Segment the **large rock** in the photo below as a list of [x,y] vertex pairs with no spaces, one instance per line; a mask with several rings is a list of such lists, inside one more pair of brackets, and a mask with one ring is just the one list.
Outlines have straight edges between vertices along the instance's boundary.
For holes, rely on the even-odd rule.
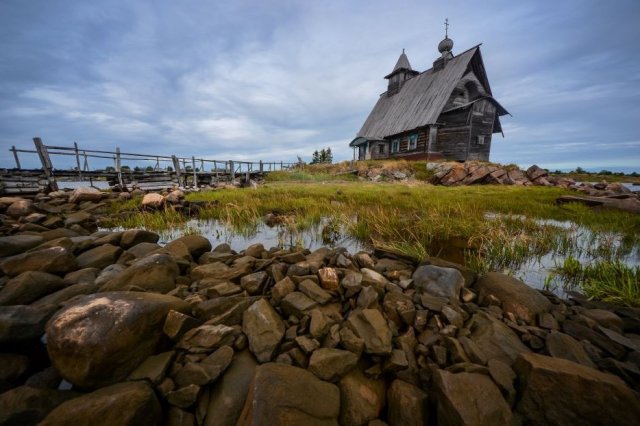
[[0,424],[7,426],[35,425],[45,418],[51,411],[64,402],[80,395],[76,392],[38,388],[27,386],[21,386],[0,394]]
[[423,425],[427,423],[428,417],[427,408],[428,398],[426,393],[419,388],[409,383],[399,380],[394,380],[387,392],[387,412],[388,421],[390,426],[418,425]]
[[114,291],[134,289],[163,293],[167,293],[175,288],[175,280],[179,273],[179,269],[175,261],[170,255],[159,253],[150,255],[139,260],[134,263],[124,271],[118,274],[101,287],[100,291]]
[[10,236],[0,237],[0,257],[4,257],[22,253],[45,242],[44,238],[38,235],[26,235],[20,234]]
[[391,353],[392,349],[392,334],[387,322],[378,309],[357,309],[352,312],[347,321],[347,326],[359,337],[364,340],[365,348],[365,352],[374,355],[387,355]]
[[163,206],[165,201],[162,195],[155,193],[149,193],[145,194],[141,202],[141,207],[144,209],[157,209]]
[[465,280],[461,273],[456,269],[436,266],[434,265],[424,265],[418,267],[413,274],[414,285],[417,293],[426,293],[433,296],[444,297],[448,298],[452,303],[456,303],[459,297],[461,289],[464,288]]
[[83,282],[71,285],[41,298],[32,303],[32,306],[42,306],[50,304],[58,307],[71,298],[80,295],[92,294],[98,291],[98,286],[92,282]]
[[554,357],[565,359],[582,364],[589,367],[596,368],[593,362],[586,352],[582,344],[570,336],[566,334],[558,332],[550,332],[546,338],[546,344],[549,354]]
[[513,277],[497,272],[490,272],[478,279],[474,288],[478,291],[481,300],[491,295],[495,296],[501,301],[503,310],[511,313],[529,323],[534,323],[538,314],[548,312],[551,307],[551,302],[536,290],[528,286],[521,281]]
[[69,425],[88,426],[111,426],[115,425],[122,426],[154,426],[162,422],[162,410],[159,402],[153,390],[146,382],[136,381],[117,384],[103,388],[89,394],[64,402],[51,412],[39,426],[65,426]]
[[254,303],[244,312],[243,319],[243,331],[247,336],[250,349],[260,363],[268,362],[272,359],[278,346],[284,335],[285,328],[281,318],[269,303],[264,299],[260,299]]
[[0,305],[26,305],[48,294],[65,287],[64,281],[58,276],[43,272],[33,271],[27,271],[9,280],[0,291]]
[[520,355],[514,366],[519,378],[521,396],[516,408],[524,418],[524,423],[535,425],[558,425],[579,424],[602,425],[627,425],[636,424],[640,418],[640,405],[632,390],[618,377],[567,360],[532,353]]
[[242,263],[230,267],[221,262],[214,262],[195,267],[191,272],[191,278],[194,280],[199,280],[205,278],[213,278],[219,280],[220,282],[227,281],[233,281],[252,272],[252,265],[249,263]]
[[486,357],[486,359],[496,359],[510,366],[513,364],[520,353],[527,352],[531,350],[525,346],[514,332],[510,328],[500,321],[481,312],[478,312],[472,318],[469,327],[472,331],[470,337],[475,344]]
[[235,356],[231,364],[222,377],[212,387],[206,417],[204,422],[205,426],[235,426],[246,400],[250,385],[253,380],[257,366],[256,362],[252,356],[248,351],[243,351]]
[[211,251],[212,247],[211,243],[208,239],[203,236],[199,235],[187,235],[174,240],[174,242],[180,242],[184,244],[187,248],[193,259],[197,260],[201,255],[207,252]]
[[37,307],[26,305],[14,305],[12,306],[0,306],[0,343],[11,341],[15,341],[37,339],[43,335],[46,322],[54,313],[58,306],[46,305]]
[[236,425],[292,425],[296,424],[305,425],[338,425],[337,419],[340,409],[340,392],[336,386],[318,379],[311,373],[300,368],[282,364],[268,363],[258,367],[253,381],[249,389],[244,408]]
[[52,363],[66,380],[82,388],[91,388],[113,383],[125,378],[145,359],[156,352],[162,336],[162,328],[167,314],[171,309],[185,313],[191,309],[186,302],[173,297],[149,293],[129,292],[112,292],[80,297],[72,304],[57,313],[47,324],[47,349]]
[[509,406],[502,396],[498,388],[487,375],[475,373],[464,373],[453,374],[443,370],[437,370],[434,376],[437,404],[437,419],[439,425],[476,425],[480,426],[507,425],[511,424],[512,414]]
[[102,197],[102,193],[98,189],[91,187],[81,187],[74,190],[69,197],[69,203],[79,203],[87,201],[93,202],[97,202],[101,201]]
[[15,276],[27,271],[38,271],[61,275],[77,269],[77,263],[76,259],[70,251],[61,247],[51,247],[46,249],[15,255],[7,258],[0,263],[0,268],[6,275]]
[[141,243],[148,243],[153,244],[157,243],[159,239],[159,235],[157,233],[145,230],[139,229],[132,229],[124,232],[122,235],[120,242],[120,246],[125,249],[131,248]]
[[385,384],[383,380],[378,380],[366,377],[360,370],[354,369],[340,380],[339,384],[340,392],[340,424],[347,425],[365,425],[370,421],[378,418],[385,404]]
[[6,214],[14,218],[19,218],[23,216],[27,216],[29,214],[33,212],[33,202],[30,200],[17,200],[10,205],[6,210]]
[[102,269],[116,262],[123,251],[121,247],[116,246],[109,244],[104,244],[84,252],[77,256],[78,268],[95,268]]
[[252,304],[260,298],[258,297],[248,297],[240,295],[234,296],[220,297],[202,302],[195,306],[194,311],[196,315],[199,319],[208,320],[208,324],[221,324],[229,326],[238,325],[242,322],[244,311]]

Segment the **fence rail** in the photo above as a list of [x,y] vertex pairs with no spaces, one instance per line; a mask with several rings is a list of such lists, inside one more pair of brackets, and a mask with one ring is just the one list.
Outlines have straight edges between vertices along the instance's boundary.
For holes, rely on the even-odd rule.
[[[35,149],[20,149],[13,146],[8,150],[12,152],[16,166],[16,170],[0,176],[0,192],[11,193],[23,193],[40,190],[43,184],[50,190],[58,190],[58,178],[82,180],[108,179],[111,187],[117,185],[121,188],[138,187],[142,189],[169,187],[176,185],[180,187],[196,187],[225,180],[234,180],[239,176],[247,180],[256,175],[302,167],[303,163],[225,160],[221,160],[173,155],[158,155],[124,152],[117,147],[112,151],[80,148],[76,142],[71,146],[45,145],[40,137],[34,137],[33,141]],[[26,170],[22,168],[19,154],[36,154],[42,166],[42,179],[33,180],[33,170]],[[56,168],[51,158],[56,157],[75,157],[75,168]],[[105,168],[90,170],[89,159],[112,160],[114,165]],[[123,166],[122,161],[151,161],[155,165],[140,169]],[[26,182],[36,182],[38,187],[32,183],[30,188]]]

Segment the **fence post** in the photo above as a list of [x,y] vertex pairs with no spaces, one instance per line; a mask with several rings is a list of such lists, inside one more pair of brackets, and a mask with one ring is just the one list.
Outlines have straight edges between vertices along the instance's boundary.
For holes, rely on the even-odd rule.
[[283,168],[283,163],[281,160],[280,165],[280,169],[282,172]]
[[259,170],[262,175],[263,172],[263,164],[262,160],[259,160]]
[[21,169],[21,166],[19,160],[18,154],[15,145],[14,147],[13,145],[11,150],[13,153],[17,168],[17,169]]
[[195,158],[196,157],[192,156],[192,160],[193,178],[193,186],[194,188],[198,188],[198,181],[195,163]]
[[232,181],[235,180],[235,169],[233,160],[231,160],[229,161],[230,169],[230,176]]
[[89,170],[88,159],[88,155],[87,157],[86,151],[83,151],[84,162],[83,163],[83,171],[88,172]]
[[77,167],[78,171],[79,179],[81,181],[83,180],[82,176],[82,172],[81,168],[80,161],[78,146],[77,142],[74,142],[74,149],[76,160]]
[[116,169],[118,181],[119,184],[121,189],[124,189],[123,181],[122,177],[121,168],[121,157],[120,148],[116,146]]
[[176,177],[178,182],[178,186],[181,187],[182,186],[181,182],[180,171],[180,163],[176,156],[174,155],[171,156],[171,157],[174,169],[175,169]]
[[49,183],[49,189],[52,191],[58,191],[58,186],[54,176],[53,175],[53,169],[51,161],[45,145],[44,145],[40,137],[34,137],[33,140],[36,150],[43,166],[43,170],[47,179]]

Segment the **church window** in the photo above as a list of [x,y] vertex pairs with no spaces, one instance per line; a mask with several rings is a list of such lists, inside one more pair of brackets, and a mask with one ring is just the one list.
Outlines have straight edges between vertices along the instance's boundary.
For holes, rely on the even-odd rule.
[[411,134],[413,135],[409,135],[408,142],[408,150],[415,150],[417,147],[417,143],[418,135],[416,134]]

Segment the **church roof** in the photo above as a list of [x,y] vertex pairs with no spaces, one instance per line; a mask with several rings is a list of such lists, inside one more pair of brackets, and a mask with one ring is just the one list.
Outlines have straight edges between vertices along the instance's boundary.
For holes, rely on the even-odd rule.
[[[386,137],[428,125],[434,124],[442,112],[454,88],[469,69],[473,69],[489,96],[491,92],[481,59],[479,46],[476,46],[448,60],[444,68],[434,72],[432,68],[406,81],[397,93],[391,96],[387,96],[386,92],[381,95],[357,136],[375,140],[380,140]],[[395,67],[403,60],[402,54]]]

